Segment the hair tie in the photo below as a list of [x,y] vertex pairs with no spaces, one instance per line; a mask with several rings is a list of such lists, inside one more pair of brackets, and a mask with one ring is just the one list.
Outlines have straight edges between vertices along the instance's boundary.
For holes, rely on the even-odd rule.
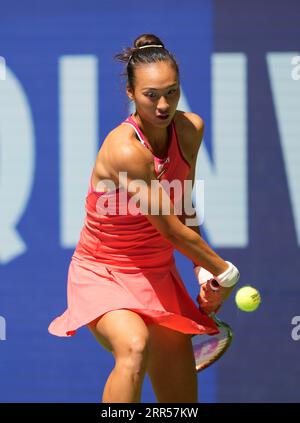
[[145,45],[137,48],[139,49],[151,47],[159,47],[163,48],[163,46],[161,45]]
[[[164,48],[164,46],[162,45],[144,45],[146,46],[141,46],[136,49],[141,49],[151,47],[155,47]],[[127,63],[129,63],[131,59],[133,54],[131,54],[129,58]]]

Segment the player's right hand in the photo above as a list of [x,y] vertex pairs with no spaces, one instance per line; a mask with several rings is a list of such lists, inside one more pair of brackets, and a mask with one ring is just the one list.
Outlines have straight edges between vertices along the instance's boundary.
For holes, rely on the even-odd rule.
[[234,288],[234,286],[227,288],[221,286],[211,282],[211,280],[209,280],[200,286],[200,291],[197,297],[197,301],[199,305],[201,310],[207,314],[215,313],[216,314],[220,309],[222,305],[230,295]]
[[200,291],[197,297],[197,301],[202,311],[208,314],[213,313],[211,312],[217,313],[225,300],[229,297],[235,285],[239,279],[239,271],[232,263],[228,262],[228,269],[219,276],[215,276],[205,269],[199,266],[195,266],[194,269],[195,274],[200,286]]

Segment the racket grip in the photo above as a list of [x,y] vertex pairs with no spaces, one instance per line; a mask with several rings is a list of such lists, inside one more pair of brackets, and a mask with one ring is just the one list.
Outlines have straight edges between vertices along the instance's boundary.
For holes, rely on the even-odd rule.
[[212,278],[209,282],[210,286],[212,290],[217,291],[220,287],[220,285],[217,280],[213,279]]

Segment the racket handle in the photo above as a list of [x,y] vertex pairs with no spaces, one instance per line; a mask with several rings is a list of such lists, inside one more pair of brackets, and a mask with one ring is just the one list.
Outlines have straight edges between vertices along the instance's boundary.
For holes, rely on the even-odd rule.
[[213,279],[209,281],[210,286],[212,290],[216,291],[220,288],[220,284],[216,281],[218,280]]

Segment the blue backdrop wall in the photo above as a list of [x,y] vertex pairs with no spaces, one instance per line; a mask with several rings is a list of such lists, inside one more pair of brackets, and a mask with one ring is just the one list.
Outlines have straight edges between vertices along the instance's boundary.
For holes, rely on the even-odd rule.
[[[260,289],[264,301],[257,312],[250,314],[237,311],[232,298],[224,306],[220,316],[231,323],[235,331],[235,341],[222,360],[199,376],[199,402],[254,402],[299,401],[300,382],[298,314],[300,315],[299,287],[300,203],[299,141],[300,133],[300,77],[298,56],[300,29],[298,24],[300,7],[297,1],[277,2],[246,2],[214,0],[190,1],[188,7],[166,0],[157,8],[142,1],[114,2],[82,1],[22,2],[1,3],[0,26],[0,263],[0,402],[95,402],[100,400],[105,381],[113,366],[113,358],[96,343],[86,328],[80,329],[74,338],[56,338],[47,333],[49,322],[65,310],[67,271],[84,218],[84,203],[89,177],[97,151],[108,132],[131,112],[125,94],[120,65],[113,61],[113,55],[131,44],[138,35],[147,32],[157,34],[175,55],[180,65],[182,94],[178,108],[200,114],[206,122],[205,140],[197,164],[197,176],[205,180],[205,216],[202,233],[224,258],[237,264],[242,274],[241,284],[252,284]],[[192,297],[197,295],[197,287],[190,260],[176,252],[178,268]],[[146,377],[142,399],[149,402],[156,401],[151,386]]]

